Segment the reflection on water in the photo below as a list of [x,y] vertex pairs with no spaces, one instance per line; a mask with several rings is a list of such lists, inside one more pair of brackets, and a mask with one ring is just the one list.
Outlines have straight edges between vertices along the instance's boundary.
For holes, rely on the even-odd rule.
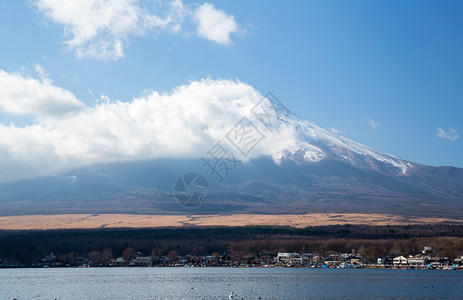
[[455,271],[413,270],[297,269],[278,268],[274,269],[250,268],[94,268],[85,269],[64,268],[60,269],[0,269],[0,299],[94,299],[227,299],[232,292],[237,295],[236,299],[368,299],[388,299],[392,298],[411,299],[434,299],[438,298],[455,299],[463,298],[461,287],[463,280],[463,272]]

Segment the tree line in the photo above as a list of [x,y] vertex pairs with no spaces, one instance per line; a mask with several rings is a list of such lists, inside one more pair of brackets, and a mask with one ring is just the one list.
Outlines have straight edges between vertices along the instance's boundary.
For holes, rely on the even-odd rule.
[[78,257],[85,257],[104,263],[116,257],[126,257],[133,256],[138,252],[145,256],[168,257],[191,255],[200,256],[216,254],[243,257],[250,257],[262,255],[275,255],[279,252],[317,253],[321,255],[328,255],[332,253],[349,253],[354,249],[373,263],[380,256],[414,255],[426,246],[433,247],[435,255],[453,258],[463,254],[463,225],[440,225],[385,226],[341,225],[300,228],[264,226],[224,227],[209,227],[137,229],[54,230],[38,231],[0,231],[0,258],[10,258],[27,265],[44,258],[51,253],[60,257],[65,264],[75,264]]

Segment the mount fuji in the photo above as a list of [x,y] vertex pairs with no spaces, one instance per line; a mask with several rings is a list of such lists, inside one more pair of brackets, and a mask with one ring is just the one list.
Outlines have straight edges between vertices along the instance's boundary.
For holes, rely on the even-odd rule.
[[[314,125],[291,114],[277,116],[279,124],[291,129],[297,139],[292,147],[238,162],[219,180],[201,158],[161,158],[139,161],[96,164],[71,170],[58,175],[0,183],[0,211],[2,215],[75,213],[209,214],[252,213],[287,214],[302,214],[314,212],[339,213],[384,213],[415,216],[463,218],[463,169],[452,167],[434,167],[417,164],[393,155],[373,149]],[[196,207],[184,207],[175,200],[173,191],[175,183],[181,175],[189,172],[201,174],[208,183],[209,193],[203,204]]]

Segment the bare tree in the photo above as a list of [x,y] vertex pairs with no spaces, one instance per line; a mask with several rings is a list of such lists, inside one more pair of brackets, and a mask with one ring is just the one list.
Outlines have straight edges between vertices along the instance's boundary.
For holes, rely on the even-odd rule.
[[132,247],[128,247],[123,251],[122,256],[123,258],[127,260],[128,259],[134,258],[136,254],[136,252]]
[[171,261],[178,261],[179,257],[178,259],[178,255],[176,251],[174,250],[173,250],[169,252],[167,256],[167,258]]
[[110,262],[113,255],[112,250],[111,248],[105,248],[102,253],[101,256],[101,260],[104,265],[108,265]]

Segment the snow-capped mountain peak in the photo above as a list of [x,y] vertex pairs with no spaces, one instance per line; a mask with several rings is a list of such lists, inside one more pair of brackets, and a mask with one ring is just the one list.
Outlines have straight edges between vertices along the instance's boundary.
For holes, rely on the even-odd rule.
[[275,163],[280,164],[282,160],[290,159],[298,163],[315,163],[330,158],[346,161],[355,166],[359,167],[376,169],[381,168],[395,169],[399,174],[406,174],[407,170],[412,167],[411,163],[399,157],[379,151],[324,129],[314,124],[299,118],[290,113],[288,116],[279,116],[280,121],[293,127],[297,134],[297,150],[289,151],[284,151],[273,156]]

